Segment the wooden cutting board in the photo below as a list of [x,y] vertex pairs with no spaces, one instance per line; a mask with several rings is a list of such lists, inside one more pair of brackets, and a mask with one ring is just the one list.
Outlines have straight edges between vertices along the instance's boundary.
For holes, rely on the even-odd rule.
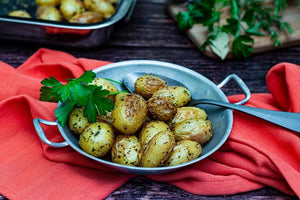
[[[282,12],[283,21],[290,23],[294,31],[293,33],[289,35],[283,32],[278,35],[282,44],[277,47],[274,47],[274,43],[268,35],[263,37],[259,36],[252,36],[255,42],[253,47],[254,49],[253,54],[272,50],[285,47],[299,45],[300,43],[300,10],[295,3],[295,5],[291,5]],[[192,28],[186,31],[186,34],[197,47],[200,48],[201,44],[206,40],[207,28],[206,28],[199,24],[195,24]],[[187,10],[184,4],[167,4],[167,11],[172,17],[176,21],[175,15],[179,12]],[[218,59],[221,59],[213,53],[210,47],[207,47],[203,52],[206,56]],[[225,20],[229,14],[225,12],[222,15],[221,24],[225,24]],[[230,48],[226,59],[234,57],[234,56]],[[231,47],[232,38],[230,38],[230,45]]]

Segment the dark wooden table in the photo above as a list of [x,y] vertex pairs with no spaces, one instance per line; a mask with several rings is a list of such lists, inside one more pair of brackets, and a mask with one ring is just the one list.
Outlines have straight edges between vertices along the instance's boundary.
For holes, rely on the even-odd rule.
[[[184,33],[180,32],[174,22],[165,10],[165,4],[166,0],[138,0],[136,7],[130,22],[126,24],[122,23],[118,24],[114,33],[108,43],[100,47],[87,50],[56,47],[48,47],[53,49],[65,51],[77,57],[81,57],[101,60],[114,61],[112,62],[136,59],[147,59],[165,61],[170,62],[184,66],[194,70],[202,74],[217,84],[227,75],[233,73],[237,74],[245,81],[252,93],[259,93],[268,92],[265,80],[266,75],[269,69],[276,64],[282,62],[290,62],[300,65],[300,46],[292,47],[259,54],[245,60],[240,60],[232,59],[224,61],[214,60],[203,55],[191,42]],[[157,182],[149,179],[142,176],[138,176],[129,181],[106,198],[109,199],[250,199],[298,199],[297,197],[289,196],[275,189],[268,187],[258,190],[235,195],[223,196],[204,196],[194,195],[166,183]],[[0,60],[5,62],[15,67],[20,65],[41,47],[46,47],[48,46],[35,45],[24,43],[16,43],[5,41],[0,41]],[[222,90],[228,95],[240,93],[239,89],[234,89],[229,86]],[[0,195],[0,200],[6,199]]]

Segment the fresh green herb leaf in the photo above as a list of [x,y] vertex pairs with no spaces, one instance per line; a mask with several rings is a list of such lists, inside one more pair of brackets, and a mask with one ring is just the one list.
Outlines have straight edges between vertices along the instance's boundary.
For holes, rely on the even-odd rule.
[[224,32],[219,32],[217,37],[215,39],[211,41],[210,46],[215,54],[217,54],[223,61],[228,53],[229,49],[228,44],[229,46],[229,39],[228,35]]
[[235,54],[237,58],[247,58],[251,56],[251,52],[253,51],[252,43],[253,45],[254,41],[249,35],[241,35],[237,37],[236,37],[233,42],[232,45],[232,50],[234,54]]
[[42,101],[59,102],[60,100],[61,104],[55,111],[55,116],[60,123],[64,127],[67,122],[69,116],[74,107],[84,107],[84,114],[88,119],[89,122],[95,122],[98,114],[105,115],[107,111],[111,111],[114,107],[113,102],[106,96],[111,95],[109,91],[104,89],[100,86],[93,85],[89,84],[95,77],[95,73],[91,71],[86,71],[83,75],[76,79],[69,79],[69,82],[65,85],[61,83],[53,77],[46,78],[41,82],[43,85],[40,90],[40,100]]
[[[289,23],[282,21],[282,17],[280,14],[283,9],[287,7],[287,0],[273,0],[272,2],[265,0],[246,0],[248,1],[240,0],[190,0],[188,6],[187,11],[179,12],[176,16],[180,30],[185,30],[191,28],[195,23],[200,24],[207,28],[208,31],[206,40],[203,43],[200,48],[201,51],[204,51],[208,45],[212,48],[213,52],[218,55],[222,59],[228,53],[226,48],[220,48],[219,44],[218,33],[220,30],[226,34],[233,36],[232,49],[237,58],[245,58],[250,56],[253,49],[254,40],[253,40],[252,35],[261,36],[265,36],[269,35],[274,42],[274,46],[279,46],[281,42],[278,35],[277,28],[281,31],[286,31],[290,34],[294,32]],[[229,16],[226,20],[226,25],[221,25],[220,21],[221,19],[221,14],[224,10],[228,10],[229,7]],[[224,52],[220,53],[219,49],[223,49]],[[298,7],[300,8],[299,4],[300,0],[298,0]]]

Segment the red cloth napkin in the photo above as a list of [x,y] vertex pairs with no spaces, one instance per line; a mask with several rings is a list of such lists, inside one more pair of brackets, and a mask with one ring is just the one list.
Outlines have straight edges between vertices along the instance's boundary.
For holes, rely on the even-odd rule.
[[[54,111],[56,104],[39,101],[40,80],[53,76],[61,81],[71,78],[78,77],[86,70],[90,70],[109,63],[107,62],[74,57],[66,53],[47,49],[40,49],[22,65],[16,69],[0,61],[0,152],[0,193],[10,199],[103,199],[135,175],[122,173],[95,163],[74,151],[71,147],[67,147],[55,149],[43,144],[38,137],[32,123],[32,119],[39,118],[54,121]],[[228,141],[215,153],[208,158],[193,165],[176,172],[162,175],[153,175],[148,177],[155,180],[168,182],[192,193],[204,195],[216,195],[233,194],[269,186],[276,188],[288,194],[300,196],[300,142],[299,133],[292,132],[278,127],[267,122],[234,111],[234,125]],[[300,105],[298,104],[300,97],[300,86],[299,82],[300,70],[299,66],[287,63],[281,63],[272,68],[267,77],[267,81],[271,94],[254,94],[246,105],[263,108],[296,112],[300,112]],[[56,127],[45,126],[44,129],[49,139],[55,142],[63,141]],[[238,95],[229,97],[230,101],[235,101],[242,97]]]

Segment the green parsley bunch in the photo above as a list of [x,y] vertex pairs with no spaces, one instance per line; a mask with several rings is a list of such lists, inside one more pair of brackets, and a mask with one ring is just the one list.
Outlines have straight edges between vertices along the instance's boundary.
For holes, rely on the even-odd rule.
[[[253,50],[254,39],[252,37],[253,35],[262,36],[269,34],[274,43],[275,47],[281,44],[277,30],[282,31],[287,31],[290,35],[293,31],[289,23],[283,22],[280,13],[287,5],[286,0],[274,0],[272,5],[267,4],[267,1],[263,0],[191,0],[188,4],[188,9],[184,12],[179,12],[176,16],[180,30],[186,30],[190,28],[196,23],[208,28],[208,33],[207,38],[201,46],[199,50],[203,51],[208,45],[212,48],[213,52],[223,59],[227,56],[229,49],[229,35],[233,36],[232,48],[231,46],[232,51],[237,58],[245,58],[250,57]],[[226,20],[226,25],[220,25],[221,15],[225,8],[229,8],[229,16]]]

